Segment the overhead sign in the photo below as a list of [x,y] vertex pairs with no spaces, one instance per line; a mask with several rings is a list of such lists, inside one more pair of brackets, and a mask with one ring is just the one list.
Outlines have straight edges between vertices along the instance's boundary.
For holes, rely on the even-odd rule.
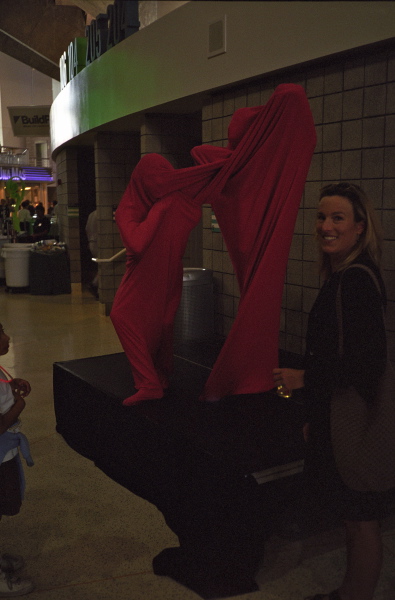
[[16,177],[24,181],[42,181],[53,182],[53,179],[51,169],[42,167],[12,167],[0,166],[0,181],[4,181]]
[[50,137],[49,121],[50,105],[47,106],[24,106],[8,107],[9,114],[12,126],[14,136],[19,137],[29,136],[40,137]]
[[76,75],[88,65],[101,56],[109,49],[139,30],[140,24],[138,14],[139,1],[135,0],[114,0],[113,4],[108,5],[106,14],[101,13],[86,27],[85,38],[79,37],[70,42],[68,49],[64,52],[59,61],[61,90],[65,87]]

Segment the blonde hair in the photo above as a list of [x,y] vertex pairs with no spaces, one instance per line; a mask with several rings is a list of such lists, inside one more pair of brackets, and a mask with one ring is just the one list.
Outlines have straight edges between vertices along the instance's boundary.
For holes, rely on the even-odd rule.
[[[320,192],[320,201],[323,197],[330,196],[340,196],[348,199],[353,208],[354,218],[355,222],[364,222],[364,230],[360,235],[356,244],[348,256],[336,266],[336,271],[344,270],[349,265],[363,252],[367,252],[373,262],[379,267],[382,253],[382,243],[383,237],[380,223],[378,221],[373,205],[362,189],[358,185],[345,182],[334,184],[330,184],[323,187]],[[321,274],[327,277],[332,273],[329,255],[325,254],[319,246],[319,265]]]

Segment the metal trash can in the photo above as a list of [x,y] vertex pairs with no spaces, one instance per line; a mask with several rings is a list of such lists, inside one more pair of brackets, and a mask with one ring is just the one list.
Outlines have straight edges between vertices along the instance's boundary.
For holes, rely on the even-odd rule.
[[213,271],[208,269],[198,268],[185,268],[183,272],[183,287],[181,301],[175,318],[174,329],[174,338],[175,342],[193,341],[200,341],[208,339],[212,337],[214,332],[214,302],[213,279]]
[[17,288],[21,290],[29,287],[29,264],[31,244],[5,243],[1,250],[1,255],[5,260],[5,276],[7,288]]
[[32,245],[29,268],[30,294],[35,295],[68,294],[71,293],[70,263],[66,245],[55,240],[45,240]]

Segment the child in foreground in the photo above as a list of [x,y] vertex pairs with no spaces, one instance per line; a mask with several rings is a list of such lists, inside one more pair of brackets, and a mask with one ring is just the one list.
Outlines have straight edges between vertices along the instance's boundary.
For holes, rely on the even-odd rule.
[[[19,454],[19,447],[29,467],[33,464],[30,454],[27,439],[19,432],[20,426],[19,416],[25,407],[25,398],[31,391],[30,384],[25,380],[12,377],[0,366],[0,520],[2,515],[13,516],[19,513],[21,507],[24,491],[24,479],[22,466]],[[0,553],[0,597],[9,597],[20,596],[30,593],[34,588],[34,584],[30,579],[18,577],[17,572],[23,568],[24,562],[22,557],[6,553]],[[10,339],[0,323],[0,356],[8,353]]]

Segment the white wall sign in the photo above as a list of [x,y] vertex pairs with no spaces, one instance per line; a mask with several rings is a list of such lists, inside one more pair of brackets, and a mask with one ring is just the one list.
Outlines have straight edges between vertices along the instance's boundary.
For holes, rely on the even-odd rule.
[[9,114],[14,136],[18,137],[29,136],[40,136],[47,137],[50,135],[49,124],[49,119],[50,105],[46,106],[24,106],[8,107]]

